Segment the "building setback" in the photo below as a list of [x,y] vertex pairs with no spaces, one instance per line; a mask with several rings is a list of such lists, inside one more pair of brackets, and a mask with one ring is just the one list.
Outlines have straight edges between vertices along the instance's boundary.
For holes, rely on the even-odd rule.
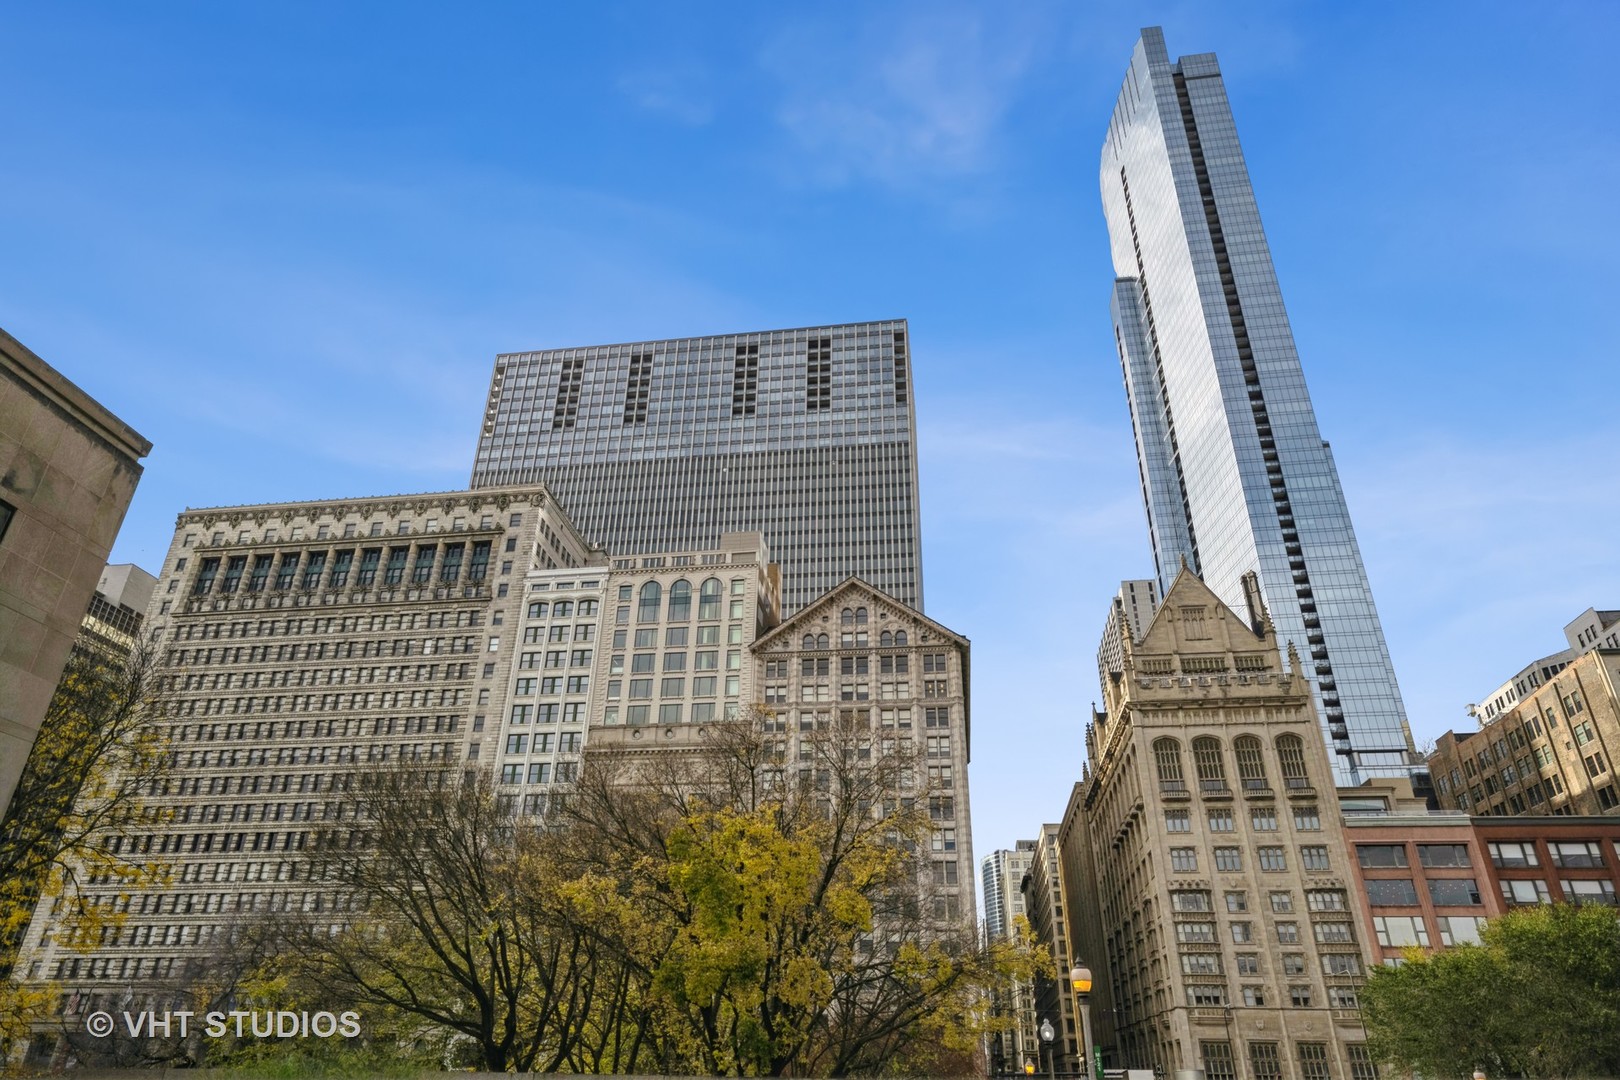
[[1238,584],[1250,601],[1248,618],[1238,616],[1190,570],[1181,571],[1140,638],[1125,637],[1117,666],[1103,680],[1104,709],[1087,729],[1088,767],[1079,797],[1071,800],[1062,831],[1091,885],[1069,897],[1077,959],[1100,971],[1093,989],[1092,1014],[1097,1041],[1110,1067],[1204,1070],[1207,1080],[1286,1075],[1308,1080],[1373,1077],[1355,1004],[1369,958],[1351,892],[1357,880],[1337,817],[1332,776],[1303,665],[1292,646],[1285,661],[1253,575]]
[[142,471],[140,459],[150,453],[152,444],[6,332],[0,329],[0,817],[8,805]]
[[1137,44],[1101,150],[1101,188],[1116,274],[1111,305],[1116,341],[1134,427],[1142,490],[1161,591],[1185,562],[1228,604],[1241,604],[1243,575],[1255,572],[1281,642],[1292,642],[1307,658],[1324,732],[1340,782],[1354,783],[1367,776],[1405,775],[1416,762],[1404,708],[1330,449],[1318,429],[1216,58],[1207,52],[1170,61],[1161,29],[1149,28]]
[[891,321],[506,354],[496,358],[472,478],[473,486],[545,482],[585,535],[616,553],[712,549],[724,532],[760,531],[783,569],[785,612],[792,613],[853,574],[919,611],[923,603],[913,388],[907,323]]

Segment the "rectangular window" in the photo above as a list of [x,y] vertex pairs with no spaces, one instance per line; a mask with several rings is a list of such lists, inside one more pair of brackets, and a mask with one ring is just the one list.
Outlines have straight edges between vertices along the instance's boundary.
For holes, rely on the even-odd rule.
[[1197,869],[1196,849],[1189,847],[1175,847],[1170,849],[1171,866],[1174,871],[1185,872],[1191,872]]
[[1440,938],[1442,945],[1449,946],[1463,944],[1479,944],[1481,940],[1480,933],[1486,921],[1483,917],[1469,916],[1442,916],[1438,918]]
[[1214,922],[1177,922],[1176,927],[1177,942],[1185,944],[1212,944],[1216,943],[1215,926]]
[[1370,904],[1374,906],[1415,906],[1418,902],[1414,882],[1409,879],[1368,879],[1365,883]]
[[1278,942],[1284,944],[1297,944],[1300,940],[1297,921],[1277,921],[1275,926]]
[[1573,903],[1593,903],[1613,906],[1616,902],[1616,894],[1613,884],[1607,880],[1566,879],[1561,882],[1562,889],[1565,899]]
[[1202,1041],[1199,1045],[1205,1080],[1236,1080],[1235,1062],[1230,1043],[1225,1041]]
[[1360,976],[1363,972],[1363,967],[1359,955],[1351,953],[1329,953],[1321,955],[1320,960],[1322,968],[1324,974],[1330,976]]
[[1191,831],[1190,820],[1190,812],[1186,809],[1166,809],[1165,814],[1165,820],[1166,830],[1170,832],[1180,832],[1185,833]]
[[1548,847],[1553,866],[1569,868],[1602,867],[1603,863],[1601,848],[1598,842],[1573,841],[1575,842],[1549,842]]
[[[1252,1080],[1282,1080],[1282,1071],[1277,1044],[1272,1042],[1249,1042],[1249,1050]],[[1245,988],[1245,1004],[1253,1004],[1248,999],[1251,993],[1250,988]]]
[[1251,824],[1254,831],[1273,832],[1278,830],[1278,819],[1274,808],[1261,808],[1251,811]]
[[1184,975],[1222,975],[1221,960],[1219,953],[1182,953],[1181,958],[1181,964]]
[[1218,984],[1204,984],[1188,983],[1187,988],[1187,998],[1189,1005],[1196,1007],[1221,1007],[1229,1004],[1226,986]]
[[1237,973],[1241,976],[1258,976],[1260,972],[1259,958],[1257,954],[1249,953],[1240,953],[1235,956]]
[[1419,863],[1425,867],[1470,867],[1470,863],[1467,846],[1463,844],[1418,844]]
[[1293,898],[1290,892],[1270,892],[1271,910],[1275,913],[1287,913],[1293,911]]
[[1487,845],[1494,867],[1503,868],[1538,867],[1539,862],[1534,842],[1492,842]]
[[1262,846],[1257,848],[1257,860],[1261,871],[1277,872],[1286,870],[1286,864],[1285,849],[1280,846]]
[[1500,884],[1504,900],[1511,904],[1523,904],[1546,903],[1550,901],[1550,891],[1545,881],[1538,879],[1532,880],[1503,880]]
[[1351,923],[1347,921],[1321,921],[1313,924],[1313,934],[1317,943],[1324,944],[1347,944],[1354,943],[1354,937]]
[[1310,871],[1327,871],[1331,870],[1328,848],[1322,845],[1305,845],[1300,848],[1301,858],[1303,869]]
[[1453,878],[1428,878],[1427,883],[1432,902],[1437,906],[1453,906],[1480,905],[1482,901],[1475,879]]
[[1330,1080],[1330,1074],[1327,1044],[1318,1042],[1301,1042],[1296,1044],[1300,1066],[1300,1080]]
[[1209,810],[1208,817],[1208,827],[1211,832],[1235,832],[1235,820],[1231,809]]
[[1405,867],[1409,865],[1405,845],[1375,845],[1357,844],[1357,852],[1360,865],[1365,868]]
[[1170,893],[1172,910],[1180,912],[1208,912],[1212,910],[1211,900],[1209,892],[1201,890],[1174,890]]
[[1228,891],[1224,894],[1227,911],[1231,913],[1242,913],[1247,911],[1246,893],[1239,891]]
[[1346,894],[1343,890],[1323,889],[1307,890],[1306,894],[1308,911],[1316,912],[1335,912],[1348,910]]
[[1213,852],[1216,870],[1224,872],[1241,872],[1242,864],[1240,848],[1232,847],[1216,847]]

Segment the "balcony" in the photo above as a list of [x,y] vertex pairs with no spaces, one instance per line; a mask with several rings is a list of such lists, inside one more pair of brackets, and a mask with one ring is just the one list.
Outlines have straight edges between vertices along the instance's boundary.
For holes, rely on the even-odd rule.
[[1202,780],[1199,784],[1200,794],[1207,799],[1221,799],[1226,800],[1233,798],[1233,792],[1226,782],[1221,780]]

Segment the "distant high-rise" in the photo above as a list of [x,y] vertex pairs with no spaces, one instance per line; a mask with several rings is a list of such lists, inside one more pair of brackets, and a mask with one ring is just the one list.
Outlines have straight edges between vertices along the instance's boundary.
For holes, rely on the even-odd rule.
[[915,433],[907,327],[903,320],[500,355],[496,360],[472,478],[473,487],[544,481],[585,536],[615,552],[674,550],[714,545],[723,531],[761,531],[783,569],[784,611],[791,613],[853,574],[920,611],[923,602]]
[[1101,187],[1116,273],[1111,307],[1136,439],[1141,478],[1161,595],[1186,561],[1228,604],[1242,608],[1242,574],[1255,570],[1280,639],[1308,654],[1328,743],[1340,782],[1408,772],[1415,758],[1405,712],[1329,446],[1318,431],[1215,55],[1195,54],[1170,62],[1161,29],[1149,28],[1138,42],[1102,148]]

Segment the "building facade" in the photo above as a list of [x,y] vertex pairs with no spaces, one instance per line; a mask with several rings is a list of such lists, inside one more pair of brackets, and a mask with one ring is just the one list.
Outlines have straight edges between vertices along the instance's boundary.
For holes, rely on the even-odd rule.
[[1161,30],[1150,27],[1137,44],[1102,149],[1101,188],[1116,274],[1111,306],[1117,343],[1134,428],[1142,489],[1161,592],[1185,561],[1229,605],[1242,602],[1242,575],[1256,572],[1280,641],[1294,643],[1308,659],[1324,732],[1340,782],[1408,772],[1414,752],[1403,704],[1330,449],[1318,429],[1215,55],[1169,58]]
[[[1078,1004],[1068,977],[1075,961],[1070,935],[1066,884],[1062,870],[1058,824],[1043,824],[1029,868],[1021,886],[1033,936],[1038,945],[1047,949],[1053,966],[1052,976],[1038,975],[1034,981],[1032,1026],[1023,1033],[1027,1064],[1031,1050],[1037,1055],[1036,1072],[1076,1074],[1081,1063],[1082,1043]],[[1038,1035],[1043,1022],[1052,1024],[1054,1038],[1049,1046]]]
[[0,331],[0,816],[9,803],[143,469],[139,460],[151,451],[151,443],[7,333]]
[[784,570],[784,611],[794,612],[853,574],[919,611],[923,602],[913,382],[907,323],[893,321],[505,354],[496,359],[473,472],[472,486],[545,482],[586,536],[618,553],[712,549],[723,532],[760,531]]
[[[985,904],[984,935],[986,942],[1012,939],[1019,918],[1027,919],[1022,883],[1031,866],[1035,853],[1036,841],[1019,839],[1012,850],[999,849],[982,859],[981,881]],[[987,1048],[987,1057],[993,1075],[1021,1071],[1023,1062],[1032,1059],[1037,1052],[1034,1037],[1033,987],[1025,981],[1016,980],[995,989],[993,1008],[998,1019],[1006,1025],[1006,1029],[991,1036]]]
[[1441,806],[1477,815],[1568,814],[1581,815],[1620,814],[1620,785],[1616,784],[1614,755],[1620,752],[1620,649],[1590,646],[1541,682],[1528,686],[1477,732],[1444,732],[1430,756],[1429,769]]
[[123,881],[92,878],[85,888],[90,904],[116,913],[122,920],[91,953],[62,947],[53,936],[53,901],[41,901],[24,941],[18,969],[25,980],[55,980],[78,1012],[120,999],[132,985],[158,996],[195,978],[238,923],[269,912],[325,910],[330,890],[305,878],[303,858],[313,830],[342,828],[343,793],[363,770],[409,760],[475,770],[497,765],[505,695],[525,651],[517,636],[524,607],[523,574],[532,567],[583,565],[595,557],[541,486],[362,499],[189,510],[180,515],[146,619],[159,638],[170,689],[160,725],[172,747],[172,766],[156,798],[172,815],[146,833],[111,837],[114,854],[161,858],[170,866],[166,881],[131,895]]
[[970,646],[968,640],[856,577],[826,592],[761,636],[751,647],[759,699],[767,715],[767,735],[776,739],[789,769],[797,762],[801,781],[811,779],[810,735],[831,726],[857,736],[859,753],[878,755],[899,751],[919,759],[911,793],[897,792],[899,798],[925,800],[932,824],[929,859],[932,911],[922,913],[940,922],[976,927],[968,766],[971,755]]
[[1251,602],[1248,617],[1240,617],[1189,569],[1177,576],[1142,636],[1126,642],[1118,668],[1103,679],[1104,709],[1087,729],[1088,770],[1065,828],[1085,830],[1085,839],[1071,844],[1094,885],[1075,896],[1078,949],[1107,985],[1093,987],[1094,1034],[1110,1067],[1204,1070],[1207,1079],[1372,1077],[1356,1006],[1369,955],[1351,894],[1356,875],[1336,815],[1333,778],[1303,664],[1292,646],[1285,661],[1253,577],[1238,585]]

